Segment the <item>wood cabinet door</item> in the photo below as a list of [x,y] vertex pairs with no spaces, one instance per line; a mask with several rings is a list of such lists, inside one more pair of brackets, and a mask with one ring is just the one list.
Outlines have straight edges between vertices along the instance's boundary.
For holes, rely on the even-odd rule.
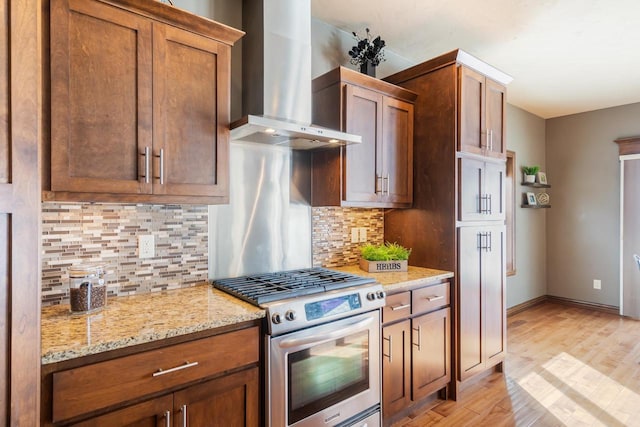
[[486,162],[484,166],[483,185],[483,193],[485,196],[485,219],[492,220],[505,220],[506,216],[506,195],[505,191],[506,179],[506,163],[502,162]]
[[458,347],[459,369],[458,376],[460,380],[465,380],[483,368],[483,295],[481,275],[482,270],[480,246],[483,244],[482,227],[459,227],[458,232],[458,313]]
[[434,312],[412,319],[413,336],[412,355],[412,398],[415,402],[429,395],[446,386],[451,379],[450,366],[450,308],[445,308]]
[[486,106],[486,131],[488,134],[488,146],[486,150],[486,155],[497,158],[506,159],[505,121],[506,87],[488,78],[487,77],[485,90]]
[[259,385],[258,368],[251,368],[187,388],[174,394],[174,415],[178,420],[176,425],[194,427],[257,427],[259,423]]
[[484,154],[487,136],[485,132],[485,76],[473,70],[459,65],[459,72],[458,76],[459,80],[458,106],[459,130],[458,150],[465,152],[477,154]]
[[347,202],[378,202],[382,191],[382,177],[379,172],[382,168],[382,160],[378,151],[378,147],[381,142],[382,126],[383,96],[376,92],[352,85],[345,85],[345,124],[344,128],[346,132],[362,136],[362,143],[347,146],[344,150],[345,155],[343,173],[343,200]]
[[154,22],[153,38],[154,42],[153,72],[154,156],[154,194],[206,196],[228,196],[229,133],[228,128],[229,107],[230,47],[208,38],[174,27]]
[[382,189],[384,201],[391,203],[411,203],[413,199],[413,128],[414,108],[413,104],[403,101],[388,97],[383,97],[383,111],[382,126],[383,134],[379,152],[382,159],[382,166],[380,174],[382,175]]
[[382,327],[382,397],[383,417],[388,418],[406,407],[410,403],[411,397],[411,336],[410,321],[408,319],[389,326]]
[[51,190],[56,191],[139,194],[153,191],[146,166],[150,160],[144,157],[145,149],[152,149],[152,69],[151,22],[143,17],[99,2],[82,0],[51,0]]
[[486,213],[487,200],[483,188],[484,162],[480,160],[471,158],[464,157],[459,159],[458,168],[459,177],[458,182],[459,187],[458,196],[459,197],[458,208],[459,212],[458,217],[460,221],[464,221],[481,220],[486,219]]
[[0,426],[38,426],[40,398],[40,287],[41,268],[40,264],[41,182],[39,178],[42,113],[40,94],[42,80],[40,15],[42,2],[34,0],[0,0]]
[[173,395],[169,394],[158,398],[108,413],[104,415],[92,418],[83,422],[72,424],[75,427],[160,427],[173,426],[172,421]]
[[505,285],[505,265],[506,255],[504,250],[506,241],[505,226],[486,227],[482,228],[486,234],[485,243],[486,248],[481,251],[482,263],[482,288],[484,335],[484,360],[487,365],[494,365],[494,360],[501,361],[506,353],[506,308]]

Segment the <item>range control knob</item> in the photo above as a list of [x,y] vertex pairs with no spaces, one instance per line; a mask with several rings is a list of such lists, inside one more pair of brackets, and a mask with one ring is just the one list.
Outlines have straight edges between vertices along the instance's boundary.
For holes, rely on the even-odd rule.
[[282,321],[281,315],[278,313],[274,313],[271,318],[274,325],[275,324],[280,324]]
[[373,292],[369,292],[368,294],[367,292],[366,298],[371,301],[375,300],[376,298],[376,294]]
[[378,299],[382,299],[385,298],[386,294],[384,291],[378,291],[376,294],[376,295]]
[[288,310],[285,314],[285,318],[290,321],[292,321],[296,319],[296,315],[295,311],[291,310]]

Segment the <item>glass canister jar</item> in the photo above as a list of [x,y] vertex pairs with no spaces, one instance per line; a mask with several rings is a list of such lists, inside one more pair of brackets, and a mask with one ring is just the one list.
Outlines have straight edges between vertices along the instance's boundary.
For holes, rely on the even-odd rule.
[[106,286],[104,279],[104,267],[101,265],[80,265],[69,268],[69,283],[71,312],[76,313],[86,313],[98,310],[105,306],[107,297]]

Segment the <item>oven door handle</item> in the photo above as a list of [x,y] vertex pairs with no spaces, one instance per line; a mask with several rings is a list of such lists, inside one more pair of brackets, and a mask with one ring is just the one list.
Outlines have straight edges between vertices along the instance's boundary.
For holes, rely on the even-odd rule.
[[281,341],[278,345],[282,348],[289,348],[313,344],[317,344],[345,336],[362,329],[374,321],[373,316],[352,324],[340,329],[324,334],[311,336],[303,338],[289,338]]

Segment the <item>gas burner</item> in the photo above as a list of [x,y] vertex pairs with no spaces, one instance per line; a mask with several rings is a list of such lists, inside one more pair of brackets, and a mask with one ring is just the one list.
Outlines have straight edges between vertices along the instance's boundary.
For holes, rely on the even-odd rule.
[[317,294],[340,289],[374,283],[374,279],[321,268],[309,268],[280,272],[249,275],[241,277],[215,280],[213,286],[252,304],[258,306],[276,301],[298,297]]

